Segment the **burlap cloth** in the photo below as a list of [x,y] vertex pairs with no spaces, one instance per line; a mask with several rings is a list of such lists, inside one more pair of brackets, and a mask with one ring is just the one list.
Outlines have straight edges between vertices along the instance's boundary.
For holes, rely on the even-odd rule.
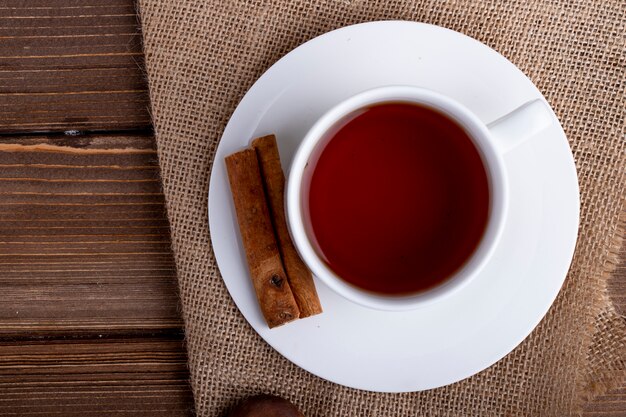
[[[607,278],[615,267],[623,229],[618,222],[623,203],[625,178],[624,106],[626,6],[623,1],[405,1],[297,1],[139,0],[154,123],[180,286],[192,383],[198,415],[219,416],[242,396],[260,392],[281,394],[298,404],[308,416],[552,416],[576,414],[581,401],[624,377],[624,321],[613,310],[605,292]],[[353,390],[321,380],[288,362],[261,340],[236,309],[221,279],[210,246],[207,215],[207,195],[210,169],[218,141],[231,113],[248,88],[277,59],[306,40],[336,28],[360,21],[399,19],[433,23],[465,33],[489,45],[520,67],[536,84],[554,108],[565,129],[576,160],[581,190],[582,206],[579,240],[572,268],[557,301],[536,330],[518,348],[494,366],[476,376],[444,388],[414,394],[379,394]]]

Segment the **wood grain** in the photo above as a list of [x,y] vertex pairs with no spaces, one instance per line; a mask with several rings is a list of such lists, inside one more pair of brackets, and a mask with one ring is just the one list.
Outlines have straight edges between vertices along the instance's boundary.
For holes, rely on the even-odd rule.
[[12,137],[0,137],[0,282],[5,300],[0,305],[0,335],[24,332],[101,331],[178,329],[182,325],[179,315],[175,267],[170,248],[169,232],[160,185],[154,139],[150,136],[109,135]]
[[134,4],[129,0],[57,0],[53,2],[42,0],[3,0],[0,4],[0,132],[129,129],[146,128],[150,125],[148,93],[144,75],[140,32]]
[[192,399],[187,380],[186,358],[180,337],[158,338],[145,336],[140,338],[122,338],[51,340],[0,341],[0,416],[42,415],[47,416],[91,415],[140,416],[193,416]]
[[[149,104],[135,6],[131,0],[1,0],[0,5],[0,292],[3,296],[0,305],[0,415],[110,415],[191,416],[193,405],[186,366],[174,263],[170,249],[169,230],[160,184],[155,144],[150,132]],[[78,134],[82,131],[130,130],[137,133]]]
[[608,291],[612,301],[618,312],[626,319],[626,236],[624,236],[624,240],[620,256],[620,262],[612,278],[608,283]]
[[[585,406],[583,416],[586,417],[622,417],[626,416],[626,374],[623,374],[623,381],[620,387],[611,391],[606,395],[599,396]],[[620,259],[621,261],[613,276],[609,281],[609,293],[617,310],[626,321],[626,242],[624,242],[621,251]]]
[[175,267],[170,249],[169,230],[161,191],[154,139],[148,135],[97,134],[76,136],[50,135],[0,137],[0,287],[3,297],[0,307],[0,415],[125,415],[176,416],[193,415],[193,401],[189,385],[178,300]]

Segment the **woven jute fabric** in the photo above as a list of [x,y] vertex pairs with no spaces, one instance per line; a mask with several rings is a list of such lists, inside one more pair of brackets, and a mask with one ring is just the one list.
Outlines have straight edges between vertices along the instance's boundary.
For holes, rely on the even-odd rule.
[[[280,394],[296,403],[309,416],[555,416],[575,414],[582,401],[624,377],[624,322],[614,311],[606,294],[606,281],[616,264],[623,227],[618,218],[623,207],[626,163],[624,129],[626,4],[621,0],[585,1],[419,1],[333,1],[315,0],[297,1],[139,0],[155,131],[180,286],[193,390],[199,416],[219,416],[243,396],[261,392]],[[581,189],[582,210],[579,238],[573,263],[561,294],[536,330],[517,348],[497,364],[475,376],[450,386],[421,393],[381,394],[350,389],[319,379],[287,361],[261,340],[237,310],[222,281],[210,244],[207,214],[207,196],[210,171],[218,141],[231,113],[252,83],[277,59],[303,42],[338,27],[361,22],[394,19],[432,23],[462,32],[494,48],[522,69],[547,97],[564,127],[576,161]]]

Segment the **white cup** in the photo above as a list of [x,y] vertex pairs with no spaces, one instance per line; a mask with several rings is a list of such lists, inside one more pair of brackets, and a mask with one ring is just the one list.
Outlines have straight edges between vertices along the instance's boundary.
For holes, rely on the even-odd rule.
[[[507,115],[487,125],[466,107],[446,96],[426,89],[408,86],[387,86],[369,90],[348,98],[325,113],[306,134],[294,157],[289,174],[286,195],[286,213],[289,227],[294,243],[302,258],[316,276],[334,291],[347,299],[367,307],[383,310],[400,311],[413,309],[439,300],[457,291],[477,276],[494,252],[501,235],[507,211],[509,189],[502,155],[507,151],[552,123],[552,116],[546,104],[541,99],[526,103]],[[478,247],[461,269],[441,284],[424,292],[414,294],[397,296],[377,294],[361,289],[340,278],[324,261],[315,248],[312,229],[308,220],[308,193],[307,180],[315,166],[308,161],[315,161],[333,135],[327,134],[343,119],[357,110],[385,102],[402,102],[418,104],[434,109],[446,115],[464,128],[480,153],[487,171],[490,190],[490,212],[486,230]]]

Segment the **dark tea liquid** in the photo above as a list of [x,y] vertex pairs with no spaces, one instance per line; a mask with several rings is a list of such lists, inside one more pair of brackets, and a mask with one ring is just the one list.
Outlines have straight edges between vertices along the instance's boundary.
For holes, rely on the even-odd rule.
[[385,103],[360,110],[342,121],[313,165],[309,188],[309,217],[318,251],[329,267],[339,276],[353,285],[372,292],[390,295],[399,295],[421,292],[444,282],[463,266],[477,248],[486,229],[490,208],[490,194],[487,174],[479,152],[463,128],[443,114],[423,106],[403,103]]

